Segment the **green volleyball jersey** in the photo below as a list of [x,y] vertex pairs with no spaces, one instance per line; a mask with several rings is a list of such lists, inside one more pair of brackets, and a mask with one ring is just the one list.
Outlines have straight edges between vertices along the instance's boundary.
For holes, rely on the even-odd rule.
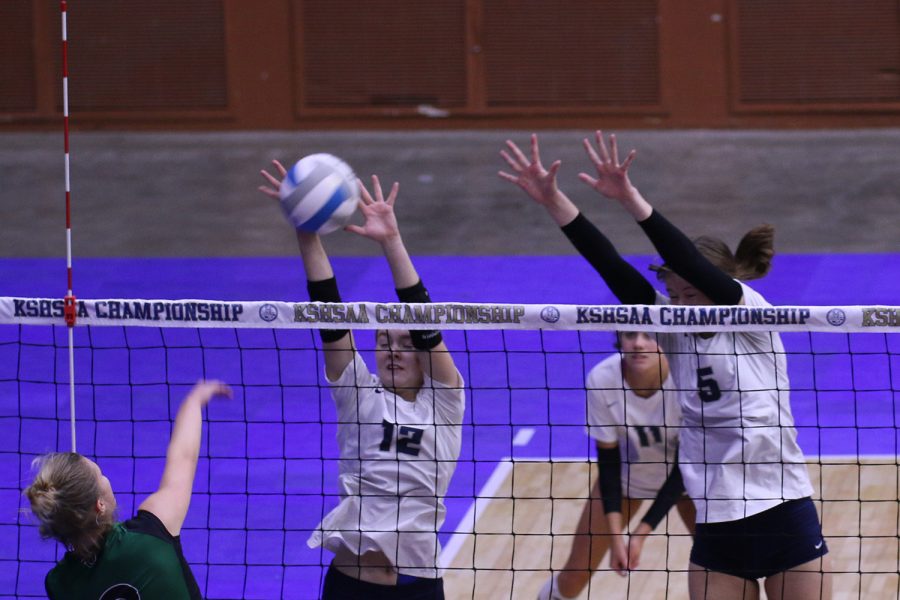
[[156,516],[146,511],[139,511],[136,517],[123,523],[117,523],[107,536],[102,550],[95,564],[89,567],[69,552],[48,574],[44,583],[50,600],[190,600],[201,599],[199,588],[184,558],[179,537],[172,536]]

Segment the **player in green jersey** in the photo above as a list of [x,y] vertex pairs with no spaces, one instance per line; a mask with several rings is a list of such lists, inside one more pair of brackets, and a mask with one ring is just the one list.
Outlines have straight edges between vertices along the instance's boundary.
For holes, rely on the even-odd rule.
[[176,417],[159,489],[141,503],[135,517],[120,523],[116,517],[116,500],[109,481],[96,463],[74,452],[48,454],[35,460],[40,469],[32,484],[24,491],[39,522],[41,535],[61,542],[68,550],[62,560],[47,575],[45,585],[49,599],[132,600],[184,600],[201,598],[199,588],[183,556],[179,534],[189,506],[200,447],[202,424],[202,408],[215,396],[232,396],[229,387],[219,381],[201,381],[195,385],[183,402]]

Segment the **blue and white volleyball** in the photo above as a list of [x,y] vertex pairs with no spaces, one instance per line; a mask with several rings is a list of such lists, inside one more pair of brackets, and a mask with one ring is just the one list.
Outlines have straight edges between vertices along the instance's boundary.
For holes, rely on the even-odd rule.
[[342,228],[347,224],[355,211],[359,201],[359,192],[354,172],[348,164],[333,155],[321,153],[302,157],[293,167],[288,170],[280,186],[281,206],[287,218],[298,230],[323,234]]

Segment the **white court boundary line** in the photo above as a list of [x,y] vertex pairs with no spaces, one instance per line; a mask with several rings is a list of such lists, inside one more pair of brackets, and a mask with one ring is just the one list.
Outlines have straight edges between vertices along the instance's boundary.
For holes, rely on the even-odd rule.
[[[439,568],[448,569],[456,557],[469,535],[474,534],[478,519],[487,509],[492,501],[499,498],[494,494],[512,470],[515,463],[540,462],[554,463],[579,462],[593,462],[592,458],[578,457],[557,457],[535,456],[533,457],[504,457],[498,461],[489,478],[481,488],[457,526],[447,544],[443,547],[439,560]],[[815,464],[822,461],[853,462],[863,459],[883,461],[887,464],[900,464],[900,456],[891,454],[858,456],[846,454],[836,454],[832,455],[806,455],[807,463]]]
[[537,429],[531,428],[520,428],[517,432],[512,441],[512,446],[527,446],[535,434]]
[[449,567],[464,544],[468,536],[475,532],[475,526],[479,518],[487,509],[492,500],[497,499],[495,494],[497,490],[512,470],[515,462],[586,462],[586,457],[556,457],[536,456],[534,457],[505,457],[499,460],[491,475],[473,500],[464,516],[460,521],[447,544],[442,550],[439,562],[440,568],[445,569]]

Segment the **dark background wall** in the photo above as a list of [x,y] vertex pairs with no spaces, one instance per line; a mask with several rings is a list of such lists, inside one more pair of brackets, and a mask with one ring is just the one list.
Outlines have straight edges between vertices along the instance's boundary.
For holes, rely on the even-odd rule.
[[[900,125],[900,0],[207,0],[150,0],[143,2],[108,0],[69,0],[70,104],[75,129],[154,129],[493,128],[572,128],[753,128],[879,127]],[[58,128],[62,110],[59,3],[45,0],[2,0],[0,10],[0,131],[29,131]]]

